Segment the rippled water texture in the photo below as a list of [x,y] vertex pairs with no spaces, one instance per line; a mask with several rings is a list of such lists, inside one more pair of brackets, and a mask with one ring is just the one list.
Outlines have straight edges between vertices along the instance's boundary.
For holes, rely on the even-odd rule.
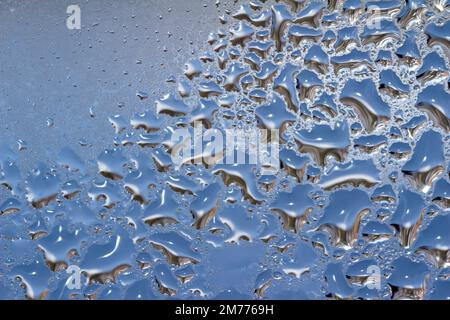
[[[224,28],[209,34],[207,51],[187,61],[184,72],[160,85],[168,92],[129,119],[113,114],[109,119],[115,130],[110,149],[104,150],[93,163],[86,162],[68,146],[61,150],[57,159],[25,173],[16,163],[22,154],[6,144],[0,147],[0,181],[4,188],[0,205],[0,298],[61,299],[209,299],[214,298],[277,299],[450,299],[450,138],[449,60],[450,56],[450,1],[441,0],[380,1],[332,0],[325,2],[294,0],[261,2],[257,0],[243,3],[238,10],[220,17]],[[197,151],[180,166],[175,166],[169,153],[176,147],[170,140],[175,128],[191,128],[195,120],[212,129],[251,128],[280,129],[280,170],[274,175],[264,175],[260,165],[201,164],[209,154]],[[148,100],[147,92],[137,92],[136,100]],[[73,279],[80,270],[79,284]]]

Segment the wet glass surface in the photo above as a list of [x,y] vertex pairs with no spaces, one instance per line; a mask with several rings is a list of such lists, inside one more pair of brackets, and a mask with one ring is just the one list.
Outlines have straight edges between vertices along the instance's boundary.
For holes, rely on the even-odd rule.
[[[450,2],[445,0],[377,1],[251,1],[235,2],[197,2],[189,9],[178,0],[152,6],[152,2],[136,1],[126,5],[116,2],[103,13],[101,3],[80,5],[83,22],[79,30],[66,30],[66,7],[49,2],[36,10],[48,21],[27,20],[30,7],[19,1],[1,1],[0,19],[10,32],[1,37],[0,59],[2,79],[0,99],[1,134],[0,153],[0,299],[201,299],[228,298],[251,299],[450,299],[450,106],[449,102]],[[191,140],[172,139],[181,130],[195,136],[198,122],[215,138],[230,129],[268,129],[279,138],[277,162],[250,163],[248,152],[224,162],[231,147],[206,139],[188,154],[174,158]],[[21,53],[24,63],[17,67],[7,58],[33,47],[42,50],[31,57]],[[65,49],[58,46],[70,40]]]

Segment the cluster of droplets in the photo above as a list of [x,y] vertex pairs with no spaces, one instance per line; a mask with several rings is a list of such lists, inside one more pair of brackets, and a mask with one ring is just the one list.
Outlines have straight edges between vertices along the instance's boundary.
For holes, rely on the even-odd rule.
[[[174,296],[182,298],[398,299],[450,298],[450,231],[449,135],[450,125],[449,93],[450,3],[443,1],[334,1],[322,2],[295,0],[266,3],[254,0],[220,18],[225,27],[207,38],[210,48],[186,63],[184,74],[166,81],[171,92],[129,121],[120,115],[108,118],[115,130],[114,147],[99,154],[95,169],[69,148],[62,149],[55,164],[42,165],[24,177],[15,163],[18,156],[5,145],[0,149],[2,194],[0,206],[0,246],[4,253],[0,259],[0,298],[67,299],[159,299]],[[170,155],[178,146],[170,138],[177,127],[191,129],[196,122],[219,131],[234,128],[280,130],[280,171],[272,175],[262,175],[261,165],[197,164],[212,156],[207,149],[192,153],[181,167],[175,166]],[[80,270],[80,286],[74,286],[71,270]],[[144,103],[150,97],[146,92],[138,91],[136,97]]]

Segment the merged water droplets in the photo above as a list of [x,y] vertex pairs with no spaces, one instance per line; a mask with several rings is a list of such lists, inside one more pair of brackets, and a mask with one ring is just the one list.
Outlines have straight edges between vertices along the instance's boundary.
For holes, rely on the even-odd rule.
[[[129,119],[115,114],[108,119],[114,129],[111,146],[92,162],[81,156],[74,147],[62,148],[56,161],[22,173],[16,152],[7,146],[0,146],[0,241],[0,296],[35,299],[106,298],[151,299],[174,296],[179,298],[400,299],[448,298],[450,178],[449,33],[450,5],[446,1],[366,1],[288,1],[253,1],[220,20],[225,27],[207,37],[208,49],[189,60],[178,76],[171,77],[162,87],[167,93]],[[236,128],[280,129],[280,170],[266,175],[261,164],[218,164],[208,142],[175,164],[170,155],[188,141],[175,142],[170,139],[176,128],[194,132],[193,125],[199,122],[216,132]],[[146,104],[152,95],[137,89],[136,100]],[[223,146],[217,153],[222,159],[228,146]]]

